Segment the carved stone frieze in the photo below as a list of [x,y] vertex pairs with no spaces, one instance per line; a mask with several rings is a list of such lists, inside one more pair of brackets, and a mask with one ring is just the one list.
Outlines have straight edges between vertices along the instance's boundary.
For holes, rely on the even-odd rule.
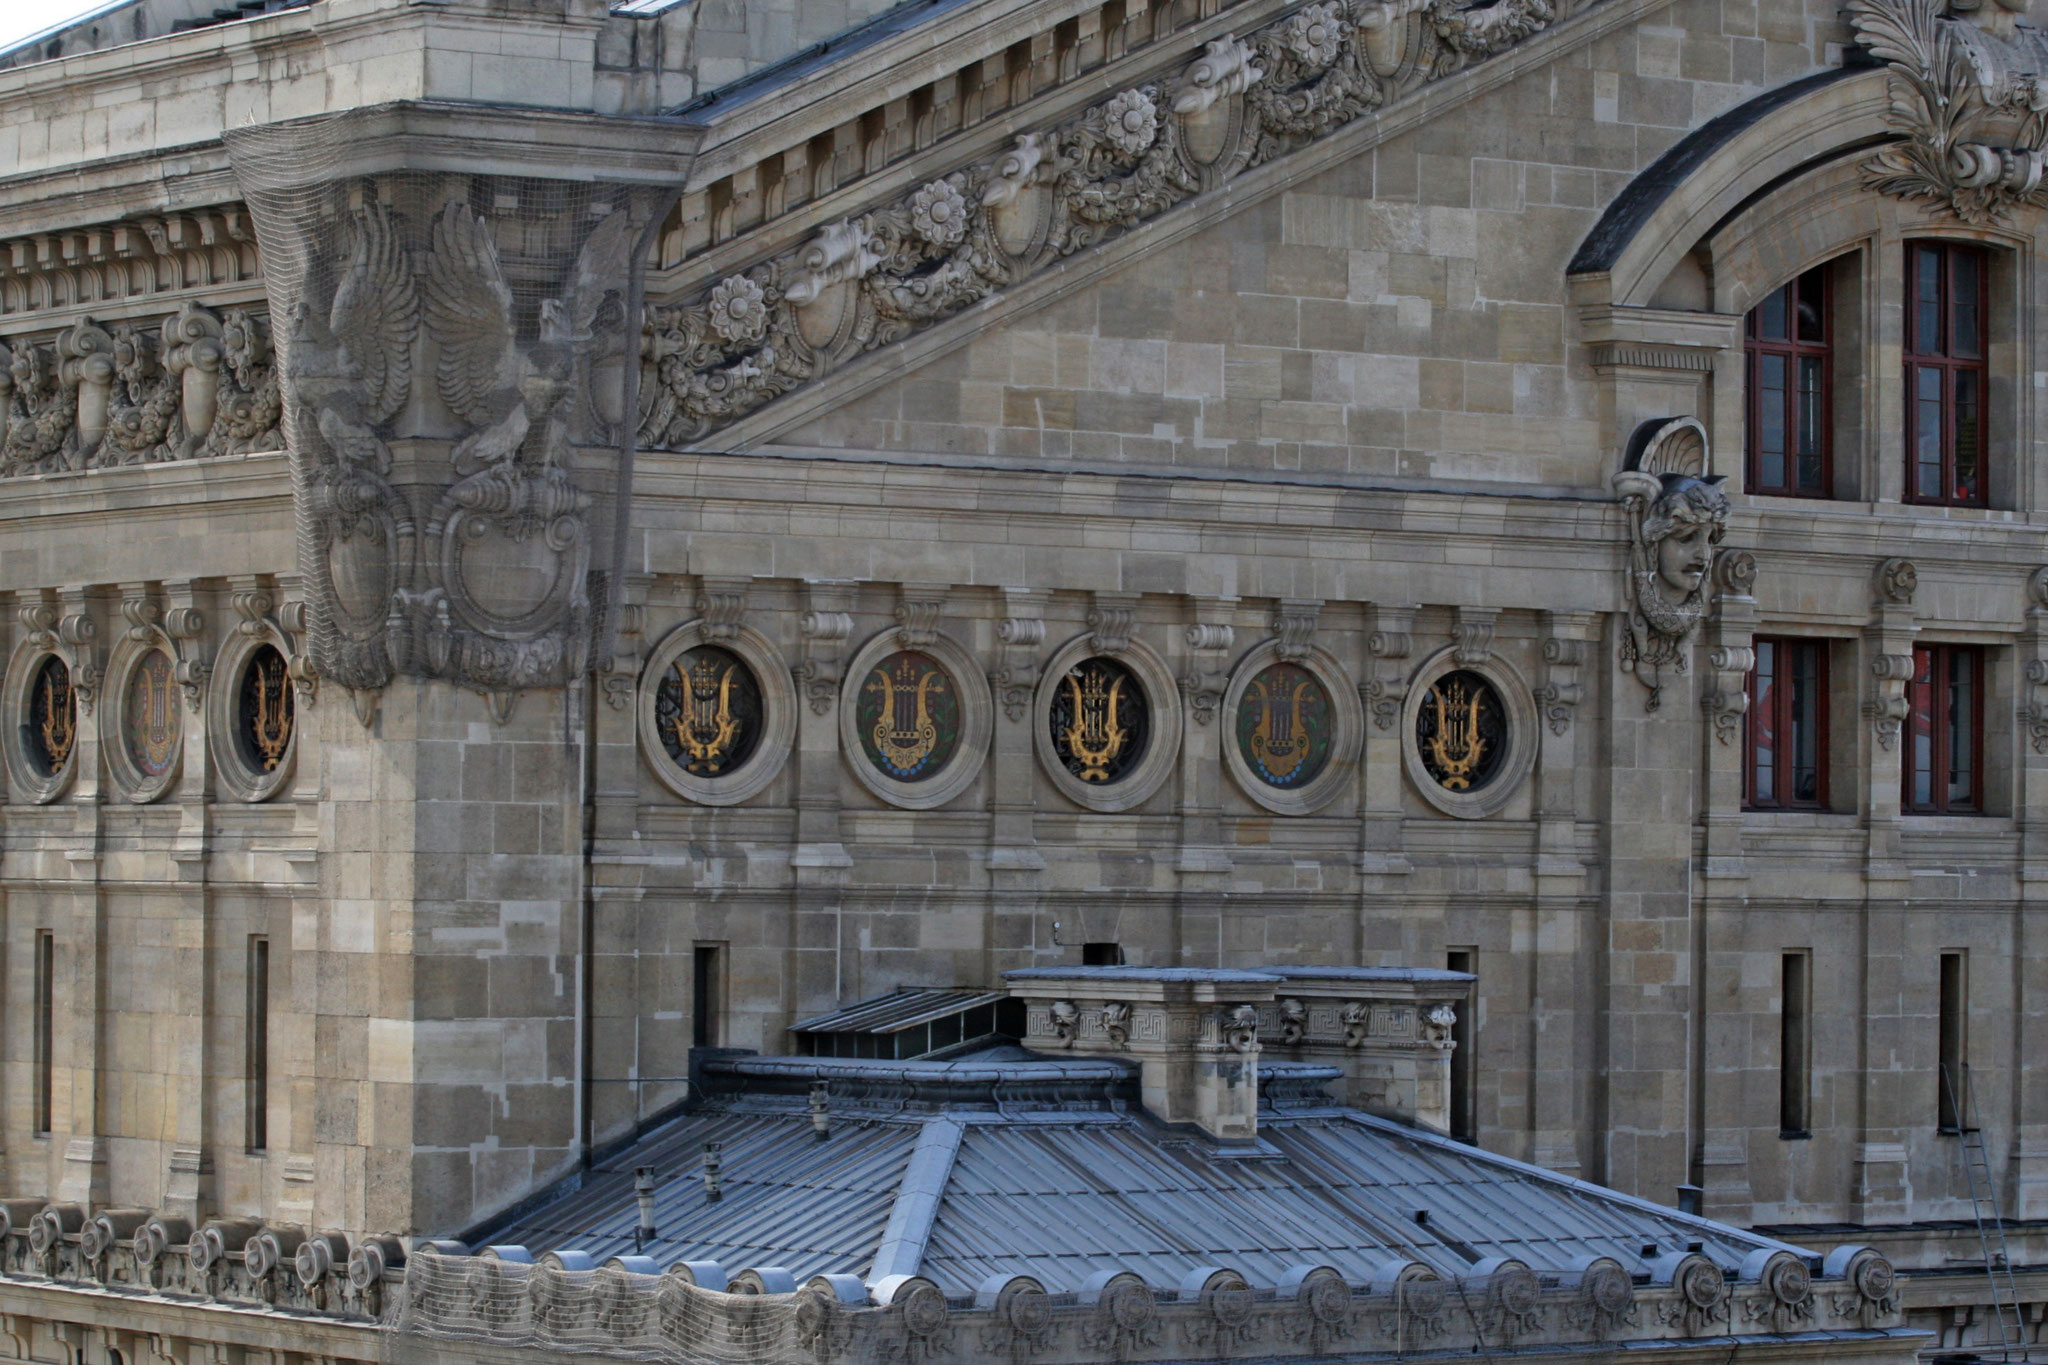
[[1966,223],[1981,224],[2004,218],[2015,206],[2048,204],[2043,178],[2048,163],[2047,89],[2040,74],[2048,71],[2048,35],[2024,21],[2025,0],[1851,0],[1846,12],[1863,46],[1890,68],[1887,122],[1900,136],[1863,161],[1865,183],[1882,194],[1929,203]]
[[1730,508],[1722,477],[1709,475],[1710,452],[1704,426],[1694,417],[1645,422],[1632,437],[1622,470],[1611,481],[1627,518],[1629,543],[1624,585],[1628,611],[1620,664],[1648,689],[1647,711],[1660,706],[1663,672],[1687,673],[1691,643],[1706,612],[1708,586]]
[[123,322],[103,325],[88,317],[46,339],[20,337],[0,342],[0,477],[113,467],[281,448],[281,397],[267,318],[243,309],[213,310],[190,302],[159,323]]
[[501,721],[522,689],[565,685],[603,654],[607,590],[618,578],[597,561],[611,522],[572,469],[614,464],[637,380],[632,328],[647,229],[673,195],[651,187],[458,174],[348,172],[376,158],[375,111],[230,132],[225,138],[264,249],[269,296],[279,324],[285,431],[293,457],[300,554],[318,671],[357,692],[375,692],[396,676],[439,678],[488,694]]
[[682,449],[865,353],[893,344],[1236,177],[1541,31],[1584,0],[1509,0],[1474,8],[1446,0],[1321,7],[1215,41],[1160,83],[1116,91],[1063,125],[1024,132],[1004,154],[935,179],[877,209],[826,226],[804,243],[648,314],[644,352],[649,369],[641,415],[641,437],[649,446]]

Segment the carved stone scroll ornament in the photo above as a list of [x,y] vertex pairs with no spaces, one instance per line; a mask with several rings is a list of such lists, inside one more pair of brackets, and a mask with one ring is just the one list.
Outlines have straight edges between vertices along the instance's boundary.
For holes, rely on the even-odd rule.
[[241,308],[217,312],[191,301],[160,323],[124,322],[103,325],[88,316],[46,340],[18,337],[0,347],[0,477],[101,468],[279,449],[281,404],[266,320]]
[[[654,187],[449,173],[348,174],[347,166],[378,147],[374,112],[361,112],[231,132],[225,140],[255,220],[280,333],[285,424],[295,477],[300,553],[318,672],[355,691],[376,691],[397,675],[443,679],[487,694],[501,720],[522,689],[563,686],[603,656],[607,606],[600,594],[618,575],[595,572],[611,526],[573,470],[619,463],[623,416],[637,404],[627,319],[638,316],[639,243],[673,192]],[[222,328],[223,363],[233,372],[234,339]]]
[[1648,689],[1647,710],[1659,709],[1664,669],[1687,673],[1691,642],[1705,614],[1710,579],[1730,508],[1722,477],[1707,475],[1709,449],[1704,427],[1694,417],[1645,422],[1631,440],[1624,468],[1611,480],[1626,517],[1629,542],[1624,584],[1628,613],[1620,664]]
[[711,285],[689,301],[650,309],[646,324],[641,438],[650,447],[683,449],[861,354],[891,345],[1182,203],[1543,30],[1588,0],[1501,0],[1477,6],[1454,0],[1394,0],[1348,7],[1321,3],[1245,35],[1213,39],[1176,74],[1160,83],[1116,92],[1063,125],[1026,133],[995,159],[940,177],[880,208],[830,225],[802,245]]
[[1882,194],[1931,203],[1966,223],[1981,224],[2003,218],[2015,205],[2048,203],[2043,175],[2048,163],[2048,35],[2023,21],[2027,0],[1852,0],[1846,10],[1862,44],[1890,68],[1887,123],[1901,135],[1862,163],[1865,182]]
[[2025,700],[2019,709],[2019,717],[2026,728],[2035,754],[2048,754],[2048,629],[2048,566],[2034,570],[2027,582],[2028,609],[2027,616],[2029,629],[2021,638],[2022,655],[2033,655],[2024,661]]

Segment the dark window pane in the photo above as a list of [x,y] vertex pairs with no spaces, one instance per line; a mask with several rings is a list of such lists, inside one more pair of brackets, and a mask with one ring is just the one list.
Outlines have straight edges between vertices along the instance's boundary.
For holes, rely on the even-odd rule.
[[1954,372],[1954,429],[1955,497],[1974,501],[1979,495],[1978,489],[1981,441],[1981,376],[1977,371],[1960,369]]
[[1758,429],[1756,433],[1760,484],[1768,489],[1785,487],[1788,392],[1788,357],[1776,354],[1765,354],[1758,357]]
[[1824,444],[1823,361],[1818,355],[1800,358],[1798,367],[1797,486],[1801,491],[1821,492]]
[[1757,663],[1753,681],[1753,698],[1750,717],[1751,721],[1754,802],[1760,806],[1777,804],[1775,711],[1778,650],[1774,642],[1761,640],[1756,643]]
[[1916,367],[1913,372],[1914,413],[1913,454],[1915,473],[1915,493],[1921,497],[1936,498],[1944,495],[1941,466],[1943,413],[1943,371],[1930,367]]
[[1952,808],[1968,808],[1975,804],[1974,768],[1976,727],[1975,702],[1975,653],[1957,648],[1949,654],[1947,719],[1948,763],[1946,802]]
[[1790,701],[1792,787],[1791,800],[1815,805],[1819,800],[1819,759],[1818,740],[1820,723],[1818,665],[1819,647],[1812,644],[1792,646],[1792,695]]
[[1756,333],[1759,339],[1781,341],[1789,339],[1788,326],[1788,317],[1790,285],[1771,292],[1756,310]]
[[1941,255],[1937,248],[1917,247],[1912,250],[1913,327],[1910,343],[1914,352],[1926,355],[1941,354]]
[[1825,340],[1825,267],[1809,271],[1799,277],[1794,286],[1796,297],[1796,338],[1799,342],[1819,344]]
[[1907,722],[1908,803],[1915,808],[1931,808],[1934,802],[1933,780],[1934,756],[1934,684],[1932,651],[1915,650],[1916,674],[1909,688],[1909,711]]
[[1976,358],[1982,355],[1979,295],[1980,262],[1977,252],[1967,248],[1952,248],[1949,253],[1952,264],[1952,323],[1949,339],[1949,354],[1958,357]]

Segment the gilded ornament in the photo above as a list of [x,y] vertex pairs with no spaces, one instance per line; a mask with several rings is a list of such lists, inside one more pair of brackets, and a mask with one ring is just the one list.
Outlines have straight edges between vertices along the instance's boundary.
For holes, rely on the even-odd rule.
[[148,778],[160,777],[169,770],[179,750],[180,716],[174,700],[174,671],[170,659],[160,650],[151,650],[130,672],[122,719],[123,736],[129,758],[139,773]]
[[71,759],[78,735],[77,700],[71,684],[70,670],[63,660],[53,656],[45,661],[31,689],[28,732],[30,757],[45,776],[55,776],[63,770]]
[[905,649],[876,663],[862,683],[857,717],[859,737],[870,761],[884,774],[899,781],[916,782],[933,777],[948,764],[959,744],[959,705],[953,678],[936,660],[919,651]]
[[238,716],[242,756],[259,775],[275,772],[289,750],[295,722],[294,703],[286,659],[273,647],[266,646],[255,651],[244,671]]
[[1449,792],[1475,792],[1487,786],[1502,769],[1508,739],[1504,707],[1498,692],[1486,678],[1469,670],[1457,670],[1437,679],[1424,694],[1416,719],[1416,743],[1425,769],[1436,785]]
[[727,775],[748,762],[759,742],[763,709],[759,684],[751,669],[736,655],[716,646],[701,646],[679,656],[660,683],[656,697],[656,721],[667,755],[688,773],[702,778]]
[[1085,784],[1108,785],[1123,779],[1141,758],[1150,724],[1144,692],[1134,673],[1114,659],[1098,656],[1080,661],[1059,680],[1050,718],[1052,746],[1069,773]]

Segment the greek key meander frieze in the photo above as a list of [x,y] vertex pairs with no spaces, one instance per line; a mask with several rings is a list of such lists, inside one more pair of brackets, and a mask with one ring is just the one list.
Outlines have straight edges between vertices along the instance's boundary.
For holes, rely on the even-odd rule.
[[1324,0],[1243,36],[1225,35],[1173,77],[1118,92],[1067,123],[1023,134],[1003,156],[931,181],[893,203],[829,225],[804,244],[720,281],[692,300],[651,309],[644,351],[654,370],[644,388],[640,436],[652,448],[687,446],[877,348],[891,345],[1202,194],[1541,31],[1583,4],[1512,0],[1472,10],[1450,0],[1395,0],[1349,8]]

